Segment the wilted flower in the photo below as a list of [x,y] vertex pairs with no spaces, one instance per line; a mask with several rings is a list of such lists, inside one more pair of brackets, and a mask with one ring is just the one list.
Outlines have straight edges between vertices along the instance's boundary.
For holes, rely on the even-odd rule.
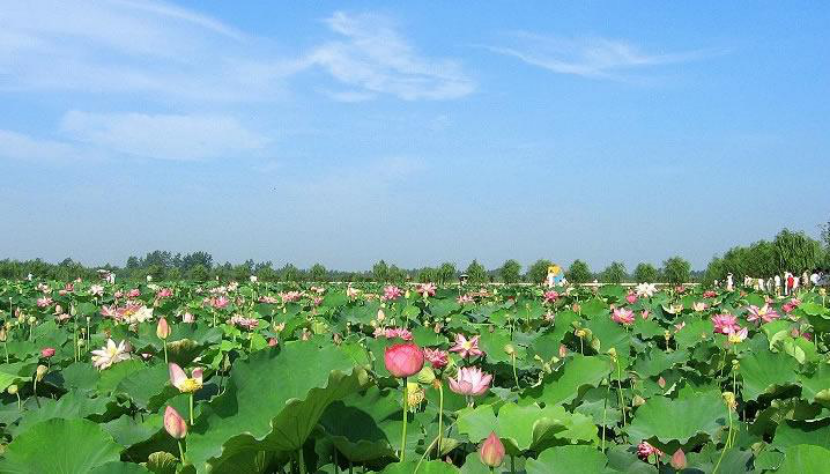
[[454,392],[462,395],[479,396],[485,393],[488,389],[492,380],[492,375],[484,373],[479,367],[466,367],[460,368],[455,378],[448,378],[450,389]]
[[635,316],[633,311],[629,309],[625,308],[615,308],[611,316],[612,320],[620,324],[627,325],[632,325],[635,321]]
[[463,358],[467,358],[471,356],[483,356],[484,352],[478,346],[480,336],[477,335],[468,340],[463,334],[457,333],[455,337],[455,345],[448,350],[451,352],[457,352]]
[[440,369],[446,366],[448,362],[448,352],[438,349],[424,348],[424,355],[426,359],[431,365],[434,369]]
[[178,365],[174,363],[169,363],[169,373],[171,384],[183,393],[192,393],[197,391],[203,387],[203,371],[201,368],[197,368],[192,371],[192,377],[188,378],[183,369]]
[[390,347],[386,348],[384,356],[386,369],[394,376],[400,378],[408,377],[417,374],[422,368],[424,364],[424,353],[415,343],[405,343],[403,344],[397,344]]
[[641,458],[646,459],[650,456],[653,455],[657,456],[658,458],[663,456],[664,454],[661,450],[655,447],[646,441],[642,441],[638,446],[637,450],[638,454]]
[[780,314],[777,313],[769,304],[765,304],[763,307],[759,308],[758,306],[752,305],[749,306],[747,320],[753,322],[761,320],[765,323],[768,323],[780,318]]
[[259,324],[259,320],[255,318],[247,318],[243,316],[237,314],[230,318],[229,323],[240,328],[251,331],[256,329]]
[[407,385],[407,403],[409,408],[414,409],[418,407],[425,399],[425,392],[417,382],[409,382]]
[[103,370],[115,364],[129,359],[130,357],[129,352],[130,348],[126,341],[122,340],[118,345],[112,339],[108,339],[106,345],[101,349],[92,351],[93,356],[92,360],[95,367],[100,370]]
[[481,462],[486,466],[493,468],[501,466],[505,455],[505,448],[500,439],[495,432],[491,432],[479,449],[479,454]]
[[734,328],[738,328],[737,318],[735,316],[727,314],[719,314],[712,317],[711,320],[714,326],[714,333],[729,334]]
[[637,296],[642,297],[646,297],[650,298],[658,291],[655,284],[649,283],[645,283],[645,282],[637,285],[635,289]]
[[185,438],[187,434],[187,424],[183,417],[171,406],[167,406],[164,415],[163,421],[165,430],[175,439],[179,440]]

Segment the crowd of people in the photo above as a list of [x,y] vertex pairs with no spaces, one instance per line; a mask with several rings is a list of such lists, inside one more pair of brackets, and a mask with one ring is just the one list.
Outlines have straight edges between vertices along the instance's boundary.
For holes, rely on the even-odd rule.
[[[815,269],[811,272],[805,271],[800,275],[785,271],[783,275],[776,275],[765,278],[759,278],[747,276],[744,277],[743,286],[749,288],[778,295],[790,296],[800,288],[810,288],[820,286],[827,286],[827,281],[830,276],[826,270],[820,269]],[[728,292],[734,290],[735,286],[733,273],[729,273],[726,278],[725,285]],[[717,280],[714,285],[720,286]]]

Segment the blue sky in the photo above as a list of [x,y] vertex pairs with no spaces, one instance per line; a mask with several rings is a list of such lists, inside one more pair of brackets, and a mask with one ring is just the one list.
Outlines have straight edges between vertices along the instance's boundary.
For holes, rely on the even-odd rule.
[[318,261],[338,269],[366,269],[380,257],[408,268],[452,260],[463,266],[475,257],[491,268],[512,257],[526,263],[542,257],[566,264],[581,257],[597,270],[614,260],[657,263],[679,253],[702,269],[714,253],[774,235],[782,226],[818,235],[818,225],[830,216],[830,63],[828,53],[830,6],[823,2],[484,2],[163,2],[130,0],[90,1],[6,1],[0,17],[0,257],[62,259],[69,256],[90,264],[124,262],[127,256],[156,249],[209,251],[219,260],[241,261],[247,258],[306,266]]

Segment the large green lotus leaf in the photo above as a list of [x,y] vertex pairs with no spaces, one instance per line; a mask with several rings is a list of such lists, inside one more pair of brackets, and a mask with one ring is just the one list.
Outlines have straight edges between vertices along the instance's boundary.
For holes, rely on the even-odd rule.
[[75,362],[63,369],[60,373],[63,378],[65,388],[71,390],[77,390],[87,392],[94,391],[100,377],[99,371],[95,369],[93,365],[87,362]]
[[596,448],[587,446],[558,446],[543,451],[537,459],[529,459],[526,464],[526,474],[596,474],[603,471],[607,463],[607,457]]
[[338,451],[349,460],[358,463],[395,456],[395,447],[400,441],[401,411],[400,390],[382,391],[376,387],[370,387],[365,394],[352,394],[340,401],[336,401],[329,406],[319,422],[331,438]]
[[798,445],[788,448],[785,452],[785,458],[776,474],[794,474],[823,473],[827,471],[830,466],[830,450],[818,446],[808,445]]
[[642,461],[637,455],[635,449],[629,449],[624,446],[612,446],[605,452],[608,459],[608,465],[604,474],[611,473],[615,474],[619,473],[630,474],[656,474],[657,470],[655,467]]
[[6,390],[10,385],[21,382],[21,381],[30,380],[35,371],[37,364],[33,363],[15,362],[17,363],[4,364],[0,364],[0,392]]
[[165,400],[177,395],[179,391],[169,383],[169,372],[167,366],[161,364],[143,368],[131,374],[119,383],[115,391],[118,393],[123,393],[128,395],[138,407],[152,411],[156,411]]
[[4,459],[0,461],[0,472],[8,474],[86,473],[97,467],[113,461],[119,461],[120,446],[96,424],[90,421],[81,419],[53,419],[36,424],[18,436],[8,445]]
[[281,352],[266,350],[254,353],[246,360],[234,364],[224,393],[207,404],[188,437],[188,456],[199,472],[207,472],[211,460],[230,457],[242,451],[254,450],[293,451],[302,446],[328,405],[359,388],[361,371],[355,370],[355,361],[333,344],[321,347],[311,342],[290,342],[285,344]]
[[545,380],[540,388],[527,391],[530,397],[547,405],[556,405],[568,403],[580,396],[580,390],[586,387],[597,387],[612,369],[608,358],[603,356],[586,356],[576,355]]
[[[422,463],[418,469],[418,474],[459,474],[459,469],[452,465],[442,461],[434,460],[436,461],[426,461]],[[408,461],[404,463],[396,463],[388,465],[382,472],[382,474],[413,474],[418,463],[417,461]]]
[[71,418],[85,418],[94,415],[103,415],[107,410],[107,406],[113,401],[106,397],[100,397],[93,399],[87,398],[86,394],[72,391],[66,394],[57,400],[49,399],[45,399],[41,403],[41,407],[35,410],[27,411],[22,418],[20,424],[15,427],[10,427],[13,434],[23,433],[31,426],[37,423],[55,418],[73,419]]
[[610,319],[610,316],[606,314],[602,317],[595,318],[589,321],[586,325],[592,332],[594,337],[599,341],[599,353],[606,353],[609,349],[614,348],[620,357],[627,357],[630,351],[631,339],[630,333],[619,324]]
[[143,363],[136,359],[131,359],[116,364],[102,371],[101,376],[98,382],[97,389],[99,393],[109,393],[115,390],[118,385],[126,378],[146,367]]
[[785,421],[778,426],[772,444],[782,449],[797,445],[806,444],[818,446],[830,449],[830,425],[828,422],[812,423]]
[[151,471],[144,467],[138,464],[117,461],[115,462],[111,462],[98,467],[89,472],[89,474],[151,474]]
[[609,305],[602,300],[597,298],[594,298],[581,305],[581,314],[589,319],[598,318],[609,315]]
[[808,376],[803,374],[800,378],[802,389],[802,397],[811,402],[817,401],[824,402],[830,402],[830,366],[824,364],[820,364],[814,373]]
[[668,352],[654,346],[647,354],[641,354],[634,365],[633,370],[643,377],[651,377],[656,376],[675,365],[684,363],[689,357],[688,351],[681,349],[676,351]]
[[744,400],[756,400],[759,396],[776,387],[796,383],[798,376],[797,372],[799,364],[795,359],[785,354],[762,351],[758,351],[749,356],[743,357],[740,361],[740,373],[744,384],[742,392]]
[[712,437],[725,423],[727,414],[725,405],[720,394],[714,391],[699,393],[690,393],[683,398],[671,399],[660,396],[651,398],[636,411],[634,418],[627,429],[631,442],[636,444],[643,440],[647,440],[655,438],[664,443],[677,441],[683,444],[698,434],[704,433]]
[[[509,468],[510,461],[506,458],[501,467],[495,469],[491,471],[489,467],[483,464],[480,459],[480,454],[477,452],[473,452],[468,454],[463,464],[460,469],[460,474],[492,474],[493,471],[498,474],[510,474],[510,466]],[[517,458],[517,466],[521,462]]]
[[129,447],[149,439],[159,431],[160,427],[157,423],[155,426],[149,426],[145,423],[138,423],[130,415],[124,415],[116,419],[100,425],[106,432],[110,434],[117,443],[125,447]]
[[507,363],[511,362],[511,357],[505,351],[505,347],[511,343],[511,338],[508,332],[504,330],[497,330],[492,333],[488,331],[482,332],[480,341],[482,349],[485,353],[488,361],[492,363],[499,362],[503,362]]
[[706,340],[712,340],[714,327],[711,321],[707,319],[695,319],[691,320],[687,320],[685,326],[673,336],[679,349],[689,349]]

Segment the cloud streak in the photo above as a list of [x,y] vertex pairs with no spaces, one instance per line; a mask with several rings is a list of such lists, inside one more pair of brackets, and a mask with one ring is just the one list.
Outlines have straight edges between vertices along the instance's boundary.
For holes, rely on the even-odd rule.
[[657,54],[645,52],[639,47],[627,41],[602,38],[566,39],[523,32],[513,34],[513,44],[509,46],[487,47],[493,52],[518,58],[528,64],[546,69],[555,73],[573,75],[595,79],[625,80],[628,72],[639,69],[664,65],[683,63],[703,59],[723,52],[708,50],[700,50]]

